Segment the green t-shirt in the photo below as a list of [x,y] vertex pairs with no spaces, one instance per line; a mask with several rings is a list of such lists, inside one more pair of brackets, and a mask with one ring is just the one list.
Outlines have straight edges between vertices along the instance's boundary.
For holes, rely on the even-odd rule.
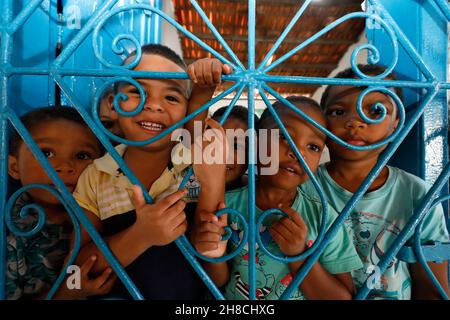
[[[265,254],[256,243],[256,299],[274,300],[278,299],[292,280],[288,265],[273,259]],[[335,274],[348,272],[361,268],[362,264],[344,227],[343,227],[329,243],[320,257],[319,262],[328,272]],[[244,248],[230,263],[230,279],[225,288],[225,297],[232,300],[243,299],[249,299],[248,264],[248,243]],[[311,246],[317,237],[321,222],[322,212],[321,202],[311,198],[298,189],[297,195],[293,204],[292,208],[300,214],[308,228],[307,239],[307,245]],[[228,208],[236,209],[248,220],[249,213],[248,206],[248,187],[240,188],[226,193],[226,203]],[[281,217],[277,215],[270,215],[263,222],[260,232],[262,241],[270,252],[278,256],[284,256],[277,244],[272,240],[268,229],[273,221]],[[230,214],[228,218],[232,232],[232,236],[228,242],[229,252],[233,252],[238,245],[243,235],[243,228],[237,216]],[[338,215],[330,208],[326,224],[326,230]],[[298,288],[293,294],[291,299],[301,300],[305,298]],[[257,220],[262,211],[256,207],[255,215]]]
[[[353,238],[356,249],[365,267],[352,273],[355,285],[360,288],[381,258],[394,241],[413,213],[428,190],[426,183],[421,179],[398,168],[388,166],[389,174],[387,181],[382,187],[363,196],[352,211],[345,223],[347,229]],[[369,295],[368,299],[411,299],[411,279],[407,264],[395,258],[381,277],[380,281],[374,284],[374,288]],[[321,165],[316,172],[315,175],[329,203],[337,212],[341,212],[345,205],[350,199],[353,194],[339,186],[330,176],[327,171],[325,165]],[[423,243],[433,241],[448,242],[449,237],[445,222],[442,206],[438,205],[427,216],[423,226],[421,237]],[[301,186],[302,190],[311,195],[316,193],[313,183],[309,181]]]

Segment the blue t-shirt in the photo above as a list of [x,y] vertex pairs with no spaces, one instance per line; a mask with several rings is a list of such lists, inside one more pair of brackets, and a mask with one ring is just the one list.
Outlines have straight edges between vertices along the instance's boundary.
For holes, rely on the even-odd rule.
[[[385,184],[379,189],[365,194],[356,205],[345,222],[346,227],[353,239],[357,251],[365,267],[351,273],[355,284],[359,289],[371,273],[389,247],[391,246],[402,229],[407,223],[422,199],[429,189],[423,180],[398,168],[388,166],[389,175]],[[369,299],[411,299],[411,277],[407,263],[394,258],[386,271],[368,296]],[[326,196],[330,206],[340,213],[353,194],[338,185],[327,172],[326,165],[320,165],[315,175]],[[421,237],[423,243],[434,241],[445,242],[449,241],[449,237],[445,222],[442,206],[438,205],[429,213],[424,222]],[[309,194],[316,194],[316,190],[310,180],[300,187]]]

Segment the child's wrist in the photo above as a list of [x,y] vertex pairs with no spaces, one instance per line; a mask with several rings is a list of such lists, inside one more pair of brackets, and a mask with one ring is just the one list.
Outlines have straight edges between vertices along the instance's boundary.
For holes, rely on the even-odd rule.
[[143,249],[147,249],[154,245],[154,241],[149,236],[148,228],[144,228],[146,227],[141,224],[137,223],[135,223],[129,228],[131,228],[130,232],[134,235],[136,246],[138,246],[142,245]]

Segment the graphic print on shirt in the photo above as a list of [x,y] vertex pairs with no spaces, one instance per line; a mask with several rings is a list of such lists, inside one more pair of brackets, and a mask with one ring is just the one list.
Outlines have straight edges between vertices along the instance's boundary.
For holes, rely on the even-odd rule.
[[[385,254],[386,248],[389,248],[401,230],[396,221],[391,221],[380,215],[367,212],[353,212],[346,221],[345,224],[353,239],[356,250],[364,265],[364,268],[353,272],[353,277],[357,288],[363,286],[368,276],[372,274],[373,269]],[[396,257],[390,263],[384,274],[374,284],[373,289],[369,295],[374,298],[392,299],[396,299],[400,296],[408,295],[410,288],[410,280],[406,279],[401,279],[396,275],[401,274],[399,268],[401,267],[400,262]],[[404,282],[399,284],[400,280]]]

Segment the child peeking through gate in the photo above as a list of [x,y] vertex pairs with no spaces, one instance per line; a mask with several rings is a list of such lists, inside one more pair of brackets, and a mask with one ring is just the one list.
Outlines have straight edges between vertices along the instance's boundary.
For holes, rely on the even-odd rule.
[[[21,208],[30,204],[37,204],[45,211],[46,219],[43,228],[35,234],[29,237],[16,235],[11,232],[7,235],[6,293],[6,299],[44,299],[61,272],[66,257],[69,251],[71,241],[72,223],[69,216],[60,201],[46,190],[34,188],[21,194],[15,204],[11,214],[13,224],[22,231],[31,231],[39,222],[38,213],[32,209],[26,217],[20,217]],[[70,192],[74,189],[80,174],[92,161],[102,155],[104,149],[75,109],[67,107],[47,107],[33,110],[21,117],[22,123]],[[21,185],[25,186],[36,183],[54,185],[46,173],[17,132],[13,133],[11,141],[8,168],[8,172],[11,177],[20,181]],[[106,294],[112,287],[115,279],[109,269],[103,269],[100,275],[92,278],[87,276],[95,261],[95,256],[89,256],[80,262],[81,290],[69,290],[63,284],[53,297],[57,299],[77,299],[92,295]]]
[[[353,278],[357,288],[361,287],[374,268],[393,243],[399,233],[406,225],[429,188],[423,180],[396,167],[384,166],[364,195],[357,203],[346,220],[345,224],[352,237],[359,255],[365,266],[353,272]],[[357,146],[372,145],[392,135],[399,122],[399,107],[391,96],[385,93],[376,91],[368,93],[362,101],[362,110],[369,119],[384,119],[376,124],[367,124],[357,112],[357,101],[365,87],[337,86],[328,86],[321,99],[321,104],[326,120],[328,130],[347,143]],[[319,166],[316,176],[330,204],[337,212],[341,212],[344,207],[376,164],[382,151],[386,149],[387,145],[367,151],[351,150],[338,144],[329,138],[326,142],[330,152],[330,162]],[[419,262],[408,265],[395,257],[383,275],[374,281],[374,287],[368,297],[372,299],[422,299],[439,298],[439,294]],[[424,221],[421,236],[421,243],[448,242],[449,238],[441,203],[429,212]],[[447,263],[437,263],[429,262],[428,264],[438,280],[448,293]],[[376,65],[358,65],[361,72],[369,76],[375,76],[383,73],[386,68]],[[350,68],[338,74],[336,78],[357,78],[355,72]],[[311,183],[306,183],[301,187],[306,192],[315,190]],[[401,99],[401,88],[389,88]],[[387,110],[384,118],[382,109],[375,104],[382,103]],[[396,75],[390,74],[385,79],[396,80]]]
[[[270,154],[279,153],[279,162],[276,172],[264,173],[267,164],[258,163],[258,176],[255,195],[256,203],[256,220],[266,210],[279,207],[287,216],[281,218],[275,215],[269,215],[263,222],[259,231],[263,243],[270,252],[278,256],[297,256],[313,245],[318,235],[322,220],[322,206],[320,201],[314,199],[300,190],[299,185],[308,180],[308,176],[290,146],[286,137],[278,135],[278,125],[267,108],[261,116],[259,123],[259,139],[263,133],[268,135],[267,143]],[[351,299],[354,289],[350,272],[360,268],[362,264],[343,225],[335,237],[331,240],[300,286],[294,290],[291,299]],[[233,214],[223,215],[218,218],[211,212],[201,211],[196,217],[196,225],[191,235],[192,241],[198,251],[208,257],[221,257],[227,252],[233,252],[242,240],[244,231],[241,221]],[[316,171],[325,142],[325,135],[282,103],[276,102],[273,106],[293,141],[312,172]],[[257,299],[279,299],[282,294],[304,262],[303,260],[286,264],[273,259],[256,246],[256,290],[255,294]],[[205,269],[219,288],[225,284],[224,294],[227,299],[250,299],[248,273],[249,257],[247,244],[241,252],[229,262],[213,263],[205,263]],[[249,192],[247,187],[230,191],[226,194],[226,207],[238,210],[247,220],[249,216]],[[287,99],[321,125],[325,126],[325,120],[319,106],[314,100],[299,96],[292,96]],[[337,217],[336,212],[330,208],[325,224],[325,231]],[[232,234],[228,241],[221,241],[221,237],[227,224],[231,226]],[[279,140],[278,148],[273,146],[271,139]],[[218,208],[223,208],[225,204],[221,204]]]
[[[109,153],[97,160],[82,173],[75,191],[74,196],[94,225],[100,232],[111,250],[146,299],[200,299],[205,296],[204,285],[200,278],[173,241],[186,232],[191,214],[188,201],[197,200],[187,196],[187,189],[177,190],[190,164],[174,161],[173,155],[179,153],[173,148],[184,148],[183,144],[173,141],[168,134],[153,143],[140,146],[117,145],[116,150],[154,200],[154,204],[146,204],[140,187],[133,186]],[[169,48],[161,45],[146,45],[141,48],[142,56],[134,70],[160,72],[187,72],[194,84],[191,94],[190,80],[176,79],[137,79],[145,92],[146,98],[142,113],[129,117],[117,115],[117,121],[125,138],[131,141],[143,141],[154,137],[181,120],[210,100],[223,73],[231,73],[231,68],[215,59],[204,59],[196,61],[187,68],[182,59]],[[211,182],[218,176],[225,175],[225,167],[221,173],[214,165],[194,165],[194,173],[201,186],[196,209],[213,211],[223,199],[224,187],[217,189],[211,187]],[[92,271],[101,272],[109,263],[84,231],[82,237],[82,248],[79,255],[80,262],[95,253],[99,257]],[[120,106],[124,111],[132,111],[138,106],[140,99],[138,88],[128,83],[121,82],[116,85],[114,94],[123,93],[129,98],[121,101]],[[111,293],[116,297],[129,297],[128,291],[118,280]],[[207,125],[219,128],[217,122],[208,119]],[[207,115],[205,111],[196,118],[201,120]],[[135,58],[135,53],[127,58],[126,63]]]
[[[236,104],[231,110],[227,118],[222,127],[227,133],[228,143],[230,150],[229,156],[230,162],[227,158],[226,171],[226,189],[227,191],[247,185],[247,177],[245,174],[248,167],[248,157],[247,150],[248,138],[246,134],[248,127],[248,108]],[[228,107],[224,106],[215,111],[211,118],[219,122],[225,113]],[[257,127],[259,119],[255,113],[254,117],[255,127]]]

